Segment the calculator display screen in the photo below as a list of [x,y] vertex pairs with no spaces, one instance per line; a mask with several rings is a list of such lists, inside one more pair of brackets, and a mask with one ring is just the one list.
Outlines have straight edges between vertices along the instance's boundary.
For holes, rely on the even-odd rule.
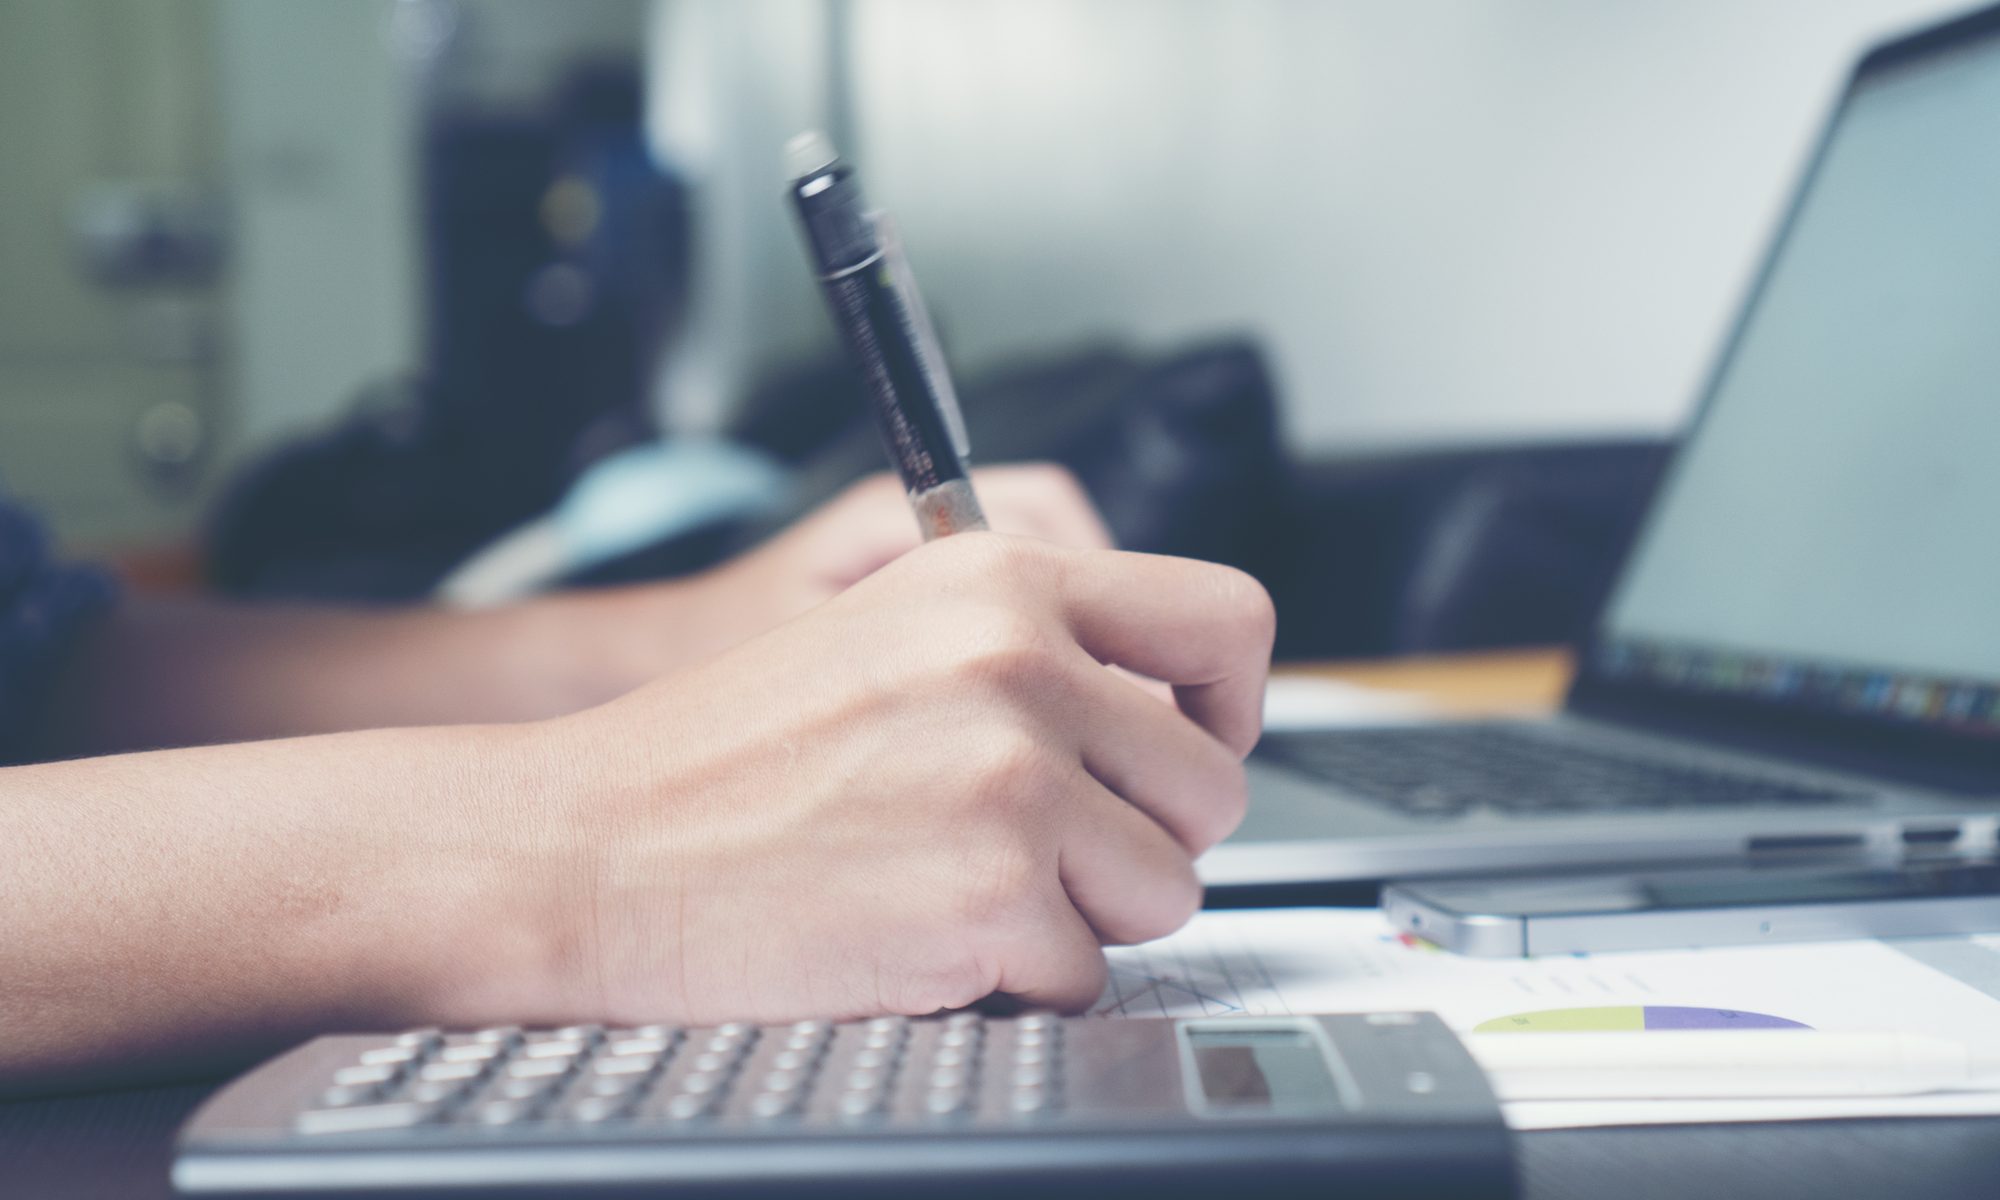
[[1210,1108],[1278,1113],[1321,1112],[1342,1107],[1341,1095],[1317,1040],[1303,1029],[1226,1030],[1209,1027],[1188,1029],[1187,1033],[1203,1097]]

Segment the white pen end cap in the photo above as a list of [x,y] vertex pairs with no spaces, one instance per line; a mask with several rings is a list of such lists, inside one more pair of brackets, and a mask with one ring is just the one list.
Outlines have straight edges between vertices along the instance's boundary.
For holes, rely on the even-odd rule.
[[785,160],[789,179],[801,179],[835,162],[838,156],[827,137],[817,130],[807,130],[790,139],[785,145]]

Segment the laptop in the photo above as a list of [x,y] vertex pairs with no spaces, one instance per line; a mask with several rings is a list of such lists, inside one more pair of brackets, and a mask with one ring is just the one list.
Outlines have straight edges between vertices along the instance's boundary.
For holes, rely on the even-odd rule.
[[1251,809],[1241,830],[1201,862],[1209,884],[1330,881],[1647,863],[1992,851],[2000,818],[2000,153],[2000,7],[1876,48],[1857,65],[1592,631],[1575,649],[1578,673],[1559,715],[1529,722],[1444,723],[1268,735],[1251,760]]

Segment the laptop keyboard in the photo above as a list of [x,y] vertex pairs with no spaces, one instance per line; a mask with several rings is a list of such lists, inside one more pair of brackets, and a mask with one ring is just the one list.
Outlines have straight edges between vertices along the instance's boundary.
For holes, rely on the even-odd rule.
[[1624,752],[1614,747],[1581,745],[1501,723],[1268,734],[1256,754],[1410,815],[1451,818],[1481,807],[1510,812],[1555,814],[1710,809],[1747,805],[1833,805],[1869,800],[1867,793],[1823,786],[1802,780],[1722,769],[1709,764]]

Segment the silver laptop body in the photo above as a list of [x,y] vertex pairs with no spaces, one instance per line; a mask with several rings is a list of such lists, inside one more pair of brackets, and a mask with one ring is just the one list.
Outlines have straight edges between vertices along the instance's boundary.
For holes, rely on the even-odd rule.
[[[1252,763],[1252,810],[1240,832],[1201,862],[1210,884],[1326,881],[1654,862],[1993,851],[2000,818],[2000,157],[1989,149],[2000,120],[2000,21],[1990,11],[1874,50],[1857,65],[1709,381],[1707,392],[1591,635],[1577,648],[1578,680],[1559,716],[1511,726],[1407,728],[1268,737]],[[1593,790],[1612,759],[1651,779],[1632,804],[1614,787]]]

